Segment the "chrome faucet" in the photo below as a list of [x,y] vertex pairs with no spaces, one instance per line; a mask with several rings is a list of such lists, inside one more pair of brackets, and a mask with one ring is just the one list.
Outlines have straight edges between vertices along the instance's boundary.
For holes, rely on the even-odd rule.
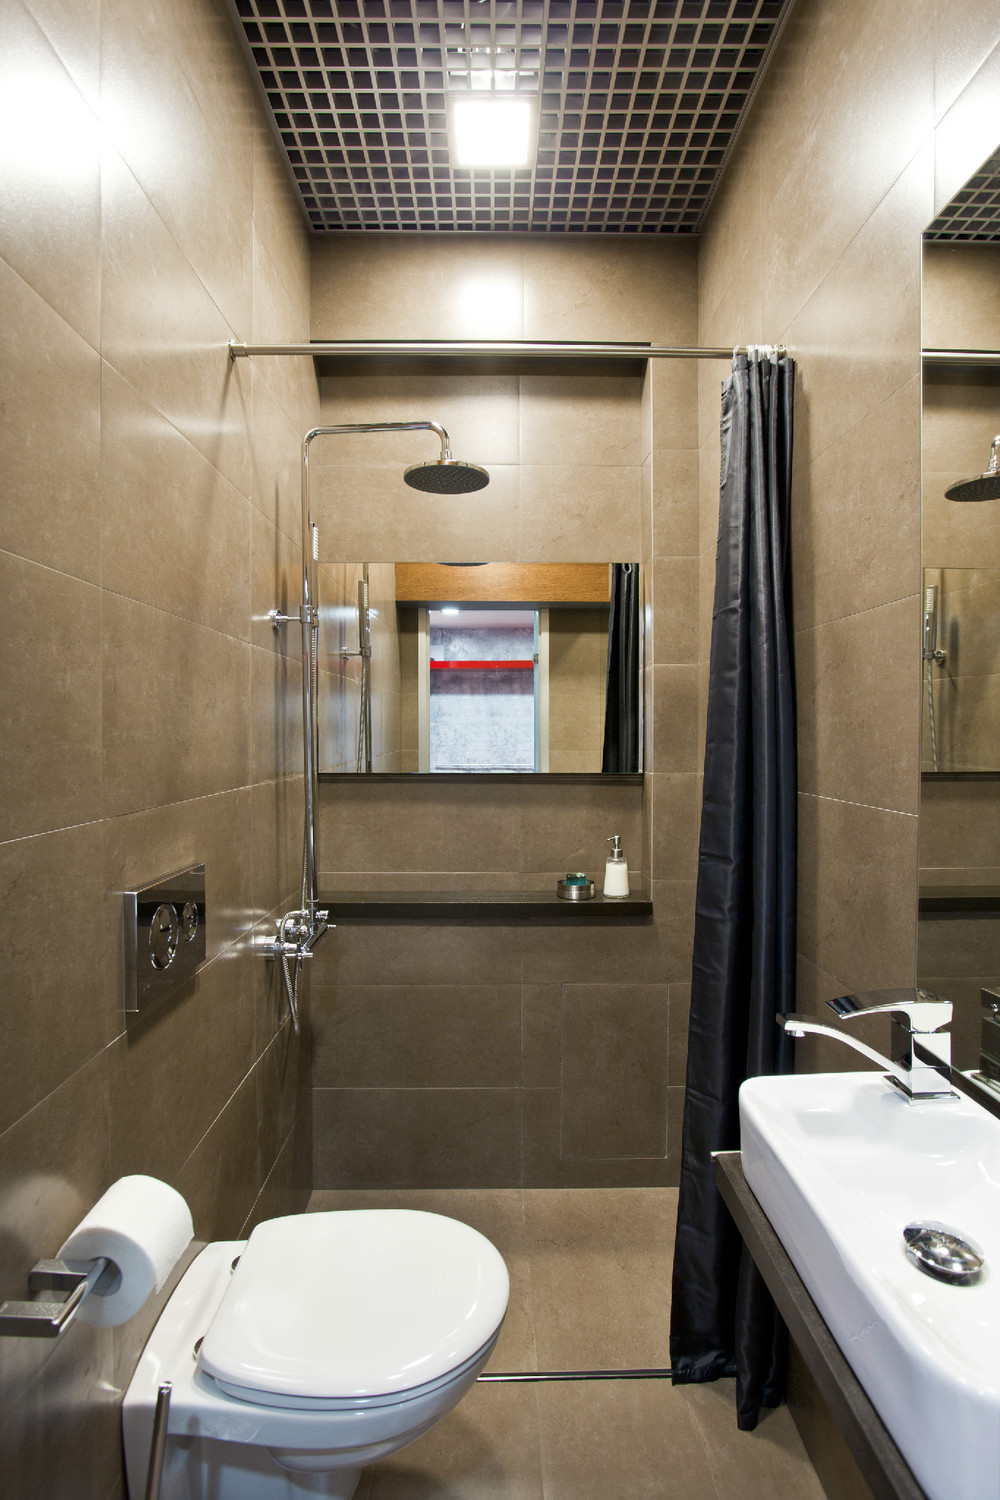
[[891,1059],[851,1036],[800,1014],[776,1015],[776,1021],[793,1039],[811,1033],[829,1036],[849,1046],[885,1069],[888,1082],[898,1089],[911,1101],[956,1096],[950,1085],[951,1063],[951,1037],[946,1029],[952,1018],[952,1003],[930,991],[921,989],[898,989],[847,995],[826,1002],[841,1020],[881,1013],[892,1013]]

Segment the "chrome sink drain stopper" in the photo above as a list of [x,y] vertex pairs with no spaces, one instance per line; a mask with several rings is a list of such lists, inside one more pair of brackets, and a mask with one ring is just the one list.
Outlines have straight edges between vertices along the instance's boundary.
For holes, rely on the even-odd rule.
[[980,1251],[955,1231],[944,1225],[930,1222],[908,1224],[903,1232],[906,1257],[923,1273],[939,1281],[956,1286],[969,1286],[977,1284],[983,1275],[984,1260]]

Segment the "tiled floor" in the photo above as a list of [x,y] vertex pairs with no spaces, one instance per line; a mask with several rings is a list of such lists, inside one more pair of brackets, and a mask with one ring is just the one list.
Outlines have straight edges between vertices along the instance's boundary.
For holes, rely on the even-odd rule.
[[[365,1472],[356,1500],[774,1500],[825,1500],[786,1408],[766,1414],[753,1434],[740,1433],[735,1424],[732,1382],[677,1388],[658,1380],[477,1385],[456,1409],[419,1440]],[[488,1236],[505,1257],[511,1277],[511,1306],[488,1371],[663,1367],[668,1364],[668,1310],[676,1189],[484,1190],[314,1192],[310,1209],[401,1206],[442,1212],[472,1225]]]

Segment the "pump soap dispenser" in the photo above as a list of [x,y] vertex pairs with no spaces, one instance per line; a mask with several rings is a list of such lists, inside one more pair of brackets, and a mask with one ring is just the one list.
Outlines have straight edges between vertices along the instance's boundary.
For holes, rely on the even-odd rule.
[[621,848],[621,836],[615,835],[606,840],[612,844],[612,851],[606,862],[603,892],[604,896],[614,899],[626,898],[629,894],[629,882],[627,862]]

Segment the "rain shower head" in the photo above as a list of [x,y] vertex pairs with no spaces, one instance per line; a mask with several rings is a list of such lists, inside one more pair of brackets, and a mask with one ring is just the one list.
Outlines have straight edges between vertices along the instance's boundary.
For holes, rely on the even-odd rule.
[[984,501],[1000,499],[1000,468],[998,468],[998,450],[1000,450],[1000,434],[992,442],[987,470],[983,474],[954,484],[946,492],[946,498],[953,501]]
[[406,469],[403,476],[405,483],[414,489],[434,494],[465,494],[480,490],[489,484],[489,475],[487,470],[478,465],[452,458],[449,454],[439,459],[414,465]]

